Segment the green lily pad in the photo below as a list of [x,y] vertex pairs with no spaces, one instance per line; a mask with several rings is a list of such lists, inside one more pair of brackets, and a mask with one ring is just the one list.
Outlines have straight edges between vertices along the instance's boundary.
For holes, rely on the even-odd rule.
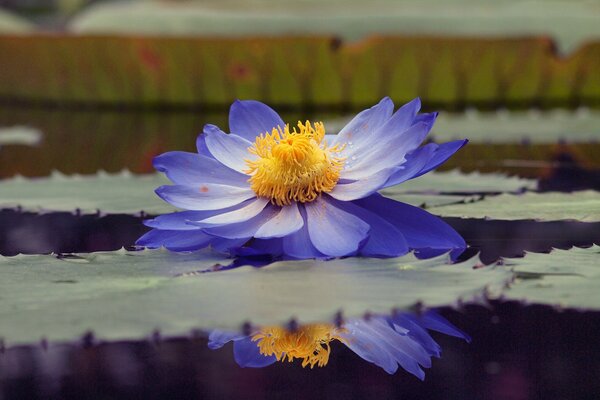
[[569,250],[554,249],[550,254],[528,253],[524,258],[506,259],[505,264],[516,272],[517,279],[508,291],[504,294],[506,298],[532,303],[545,304],[564,307],[600,310],[600,246],[596,245],[589,248],[573,248]]
[[82,254],[74,258],[58,259],[53,256],[32,256],[0,257],[0,335],[8,345],[36,342],[43,338],[53,341],[73,341],[89,330],[101,339],[116,340],[146,337],[156,330],[167,336],[186,336],[194,329],[239,329],[247,322],[259,325],[283,324],[294,318],[301,323],[332,321],[339,311],[346,317],[357,317],[367,312],[388,313],[394,308],[409,309],[419,302],[426,306],[452,305],[461,300],[468,301],[498,293],[513,277],[507,268],[481,267],[477,257],[458,264],[451,264],[447,255],[427,260],[418,260],[411,254],[399,258],[387,259],[346,258],[329,261],[306,260],[277,262],[259,269],[248,266],[224,271],[201,273],[213,264],[228,262],[207,251],[184,254],[158,250],[122,251]]
[[439,0],[417,2],[380,0],[365,2],[360,0],[323,2],[316,0],[287,1],[283,2],[263,1],[209,1],[186,2],[175,7],[162,1],[150,1],[101,4],[86,11],[72,22],[71,29],[78,32],[95,33],[119,33],[224,36],[297,34],[296,35],[333,34],[349,40],[357,40],[369,35],[395,34],[480,37],[549,35],[557,39],[559,47],[564,51],[572,50],[584,41],[596,38],[600,33],[600,29],[595,18],[597,10],[592,3],[580,0],[558,1],[541,4],[534,2],[483,2],[476,0],[443,1]]
[[583,222],[600,222],[600,192],[588,190],[570,193],[561,193],[557,192],[539,193],[528,192],[520,195],[506,194],[488,197],[481,201],[468,204],[462,204],[450,205],[432,208],[430,212],[437,215],[447,217],[474,218],[484,218],[500,220],[522,220],[526,219],[544,221],[573,220]]
[[520,178],[515,176],[511,177],[505,174],[499,173],[487,173],[483,174],[478,172],[463,173],[458,170],[453,170],[445,172],[435,172],[426,174],[422,176],[382,190],[382,194],[391,196],[396,194],[405,193],[485,193],[518,192],[526,189],[531,190],[536,189],[537,185],[537,180]]
[[178,210],[154,195],[154,189],[162,185],[169,184],[169,180],[161,174],[143,175],[134,175],[125,171],[118,174],[112,174],[100,173],[88,176],[74,175],[68,176],[55,172],[50,177],[29,179],[21,177],[0,181],[0,208],[10,208],[19,207],[24,210],[37,212],[52,211],[72,212],[78,210],[83,214],[95,213],[99,211],[105,213],[112,213],[135,214],[142,211],[148,214],[160,214],[172,212]]
[[[102,172],[95,175],[74,175],[68,176],[55,172],[50,177],[29,179],[21,177],[0,181],[0,208],[14,208],[19,207],[23,210],[36,212],[53,211],[72,212],[78,210],[83,214],[100,212],[109,213],[135,214],[143,211],[147,214],[156,215],[177,211],[178,209],[161,200],[154,192],[157,187],[172,183],[161,174],[137,175],[125,171],[118,174],[109,174]],[[498,174],[473,174],[463,175],[456,171],[439,173],[432,172],[415,180],[384,190],[383,194],[393,199],[417,206],[433,207],[477,200],[481,197],[473,195],[436,194],[434,190],[451,193],[476,192],[498,192],[532,186],[535,181],[508,177]]]

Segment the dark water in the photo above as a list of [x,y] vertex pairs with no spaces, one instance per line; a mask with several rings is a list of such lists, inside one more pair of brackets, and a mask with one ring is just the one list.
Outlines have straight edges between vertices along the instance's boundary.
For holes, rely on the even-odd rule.
[[[97,343],[90,338],[66,345],[53,344],[5,349],[0,342],[0,399],[178,399],[182,398],[253,399],[553,399],[600,399],[600,313],[556,309],[513,303],[495,302],[487,306],[467,305],[458,310],[444,308],[440,313],[473,337],[471,344],[443,335],[434,335],[443,350],[441,359],[435,360],[423,383],[400,369],[394,376],[363,360],[343,345],[335,344],[329,364],[326,368],[302,369],[299,364],[278,363],[263,369],[242,369],[234,362],[230,345],[218,351],[208,350],[205,336],[157,339],[118,343]],[[40,128],[45,135],[38,146],[5,146],[0,149],[0,178],[20,173],[29,176],[43,176],[56,169],[66,173],[92,173],[99,169],[118,171],[126,167],[135,172],[150,172],[152,156],[168,150],[193,150],[195,137],[203,124],[209,122],[226,126],[226,114],[221,112],[175,113],[132,113],[5,108],[0,111],[0,126],[26,125]],[[0,254],[89,252],[129,247],[146,230],[139,217],[120,215],[103,216],[54,213],[41,215],[10,210],[0,210]],[[600,187],[598,144],[556,145],[468,145],[445,168],[459,167],[465,170],[504,171],[540,179],[539,189],[564,191]],[[495,221],[446,218],[447,222],[463,236],[471,247],[462,257],[468,257],[480,251],[483,262],[490,263],[501,257],[518,257],[525,251],[548,251],[553,247],[585,246],[600,242],[600,224],[568,222]],[[534,167],[507,166],[506,159],[542,161]],[[290,113],[286,117],[296,119],[305,117],[307,113]]]

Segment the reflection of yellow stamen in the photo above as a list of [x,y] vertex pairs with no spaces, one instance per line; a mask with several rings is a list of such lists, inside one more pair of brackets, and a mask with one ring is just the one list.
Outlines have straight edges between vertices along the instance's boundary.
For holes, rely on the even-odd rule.
[[327,324],[313,324],[303,326],[296,330],[292,331],[279,327],[268,327],[263,329],[259,332],[252,336],[252,341],[257,343],[261,354],[268,356],[274,355],[278,361],[282,361],[286,359],[290,362],[297,358],[302,360],[302,367],[309,365],[312,369],[315,365],[322,367],[328,363],[330,351],[331,351],[329,343],[334,340],[344,341],[339,335],[344,332],[344,328],[336,328],[335,326]]
[[294,201],[301,202],[309,202],[314,200],[322,193],[330,192],[339,180],[340,172],[344,164],[344,158],[334,156],[344,148],[337,145],[329,147],[324,140],[325,132],[323,123],[319,122],[312,124],[308,120],[304,123],[298,122],[297,128],[290,131],[289,125],[274,128],[271,133],[265,133],[257,137],[253,146],[249,148],[249,152],[258,156],[257,160],[246,160],[248,167],[246,173],[252,175],[249,180],[251,187],[258,196],[271,199],[272,203],[281,206],[289,204]]

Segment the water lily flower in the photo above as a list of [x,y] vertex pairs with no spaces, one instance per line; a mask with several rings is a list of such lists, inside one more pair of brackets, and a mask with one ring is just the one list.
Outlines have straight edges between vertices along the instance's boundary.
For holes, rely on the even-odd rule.
[[463,250],[466,246],[462,237],[444,222],[421,209],[380,196],[378,190],[421,176],[444,162],[468,141],[460,140],[439,145],[432,143],[421,146],[434,123],[437,113],[418,114],[420,101],[415,99],[394,112],[394,103],[385,97],[377,105],[358,114],[336,135],[326,135],[323,123],[299,122],[294,126],[287,125],[275,111],[263,103],[251,100],[234,102],[229,113],[230,135],[213,125],[206,125],[197,140],[197,153],[173,151],[154,158],[154,167],[167,175],[174,184],[160,187],[155,191],[163,200],[185,211],[160,216],[145,222],[152,230],[138,240],[136,244],[152,248],[163,247],[175,251],[190,251],[209,246],[232,255],[268,255],[293,259],[338,257],[356,255],[379,257],[401,256],[412,249],[423,256],[432,256],[451,250]]
[[302,367],[322,367],[328,364],[331,352],[331,342],[339,341],[365,360],[383,368],[388,374],[394,374],[399,366],[423,381],[425,375],[423,369],[431,367],[431,357],[441,357],[441,348],[429,334],[428,329],[470,341],[470,337],[431,309],[422,315],[403,313],[387,316],[372,316],[367,319],[352,319],[338,326],[331,324],[314,324],[301,326],[293,331],[282,327],[267,327],[258,329],[248,335],[218,330],[210,332],[208,346],[212,349],[219,349],[229,342],[233,342],[234,360],[242,367],[251,367],[256,368],[265,367],[279,361],[288,361],[301,360]]

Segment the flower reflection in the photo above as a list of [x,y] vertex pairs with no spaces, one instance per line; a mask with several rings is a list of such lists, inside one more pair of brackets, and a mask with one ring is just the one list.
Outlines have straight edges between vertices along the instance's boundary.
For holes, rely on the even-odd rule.
[[248,335],[218,330],[210,332],[208,347],[216,350],[229,342],[233,341],[234,358],[240,367],[264,367],[279,361],[291,362],[297,359],[301,360],[302,367],[326,366],[331,352],[330,342],[339,341],[365,360],[382,368],[389,374],[395,373],[399,367],[423,380],[425,376],[423,369],[431,367],[431,357],[441,357],[441,347],[430,335],[428,330],[435,331],[470,341],[470,337],[431,309],[424,314],[418,315],[403,313],[390,316],[372,316],[368,318],[351,319],[338,326],[331,324],[316,324],[304,325],[292,330],[281,327],[264,327],[256,330]]

